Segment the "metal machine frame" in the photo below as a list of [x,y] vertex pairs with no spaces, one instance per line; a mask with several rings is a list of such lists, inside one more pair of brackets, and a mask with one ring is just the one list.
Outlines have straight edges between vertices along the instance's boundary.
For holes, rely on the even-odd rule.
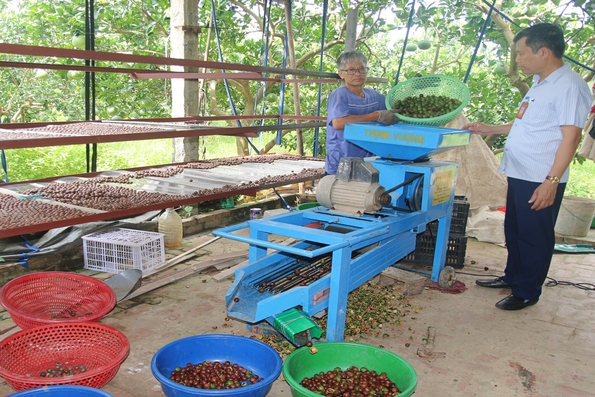
[[[372,214],[347,214],[322,206],[246,222],[214,231],[215,235],[249,243],[249,264],[236,271],[236,277],[226,296],[227,311],[230,316],[252,324],[265,320],[272,325],[276,316],[290,309],[298,307],[310,317],[327,308],[327,341],[341,341],[344,335],[348,293],[377,275],[382,271],[415,250],[417,233],[425,232],[427,223],[437,220],[438,224],[435,254],[430,277],[436,282],[445,264],[458,164],[427,160],[429,154],[467,144],[471,135],[467,131],[399,125],[384,128],[377,123],[354,123],[346,125],[345,138],[380,155],[370,162],[378,170],[380,185],[390,188],[391,204]],[[270,288],[271,280],[287,280],[300,264],[324,261],[325,256],[331,259],[331,266],[317,277],[282,291]],[[293,245],[285,245],[270,241],[271,234],[296,239]],[[417,181],[415,187],[402,181]],[[249,236],[240,233],[248,228]],[[392,145],[378,140],[391,140]]]

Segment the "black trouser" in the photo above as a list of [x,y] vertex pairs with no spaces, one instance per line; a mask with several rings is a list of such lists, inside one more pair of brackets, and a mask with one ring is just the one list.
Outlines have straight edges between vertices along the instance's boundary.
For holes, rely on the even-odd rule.
[[512,178],[508,178],[508,186],[505,221],[504,226],[508,257],[503,281],[512,286],[512,294],[518,297],[530,300],[538,300],[549,269],[554,250],[555,240],[554,228],[561,204],[566,184],[559,182],[554,204],[547,208],[537,211],[531,209],[532,203],[527,203],[540,183],[530,182]]

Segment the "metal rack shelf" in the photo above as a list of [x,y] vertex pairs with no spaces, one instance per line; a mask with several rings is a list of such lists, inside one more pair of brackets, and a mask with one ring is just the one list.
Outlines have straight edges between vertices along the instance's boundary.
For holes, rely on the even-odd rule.
[[185,122],[181,122],[177,125],[173,124],[177,119],[169,119],[163,122],[134,120],[126,121],[77,122],[71,123],[50,123],[40,126],[29,126],[25,124],[3,125],[4,128],[0,128],[0,149],[11,149],[82,144],[87,144],[156,139],[216,135],[229,135],[249,137],[256,137],[258,133],[263,131],[290,130],[301,128],[325,127],[323,122],[313,122],[272,126],[222,127],[216,127]]
[[[254,195],[260,190],[314,179],[324,175],[324,161],[302,158],[295,160],[277,158],[270,164],[249,163],[233,165],[221,165],[207,170],[188,167],[191,163],[168,164],[150,167],[66,176],[26,182],[0,184],[0,238],[15,236],[83,223],[120,218],[155,210],[225,198],[234,195]],[[0,150],[56,146],[218,135],[253,137],[264,131],[282,131],[325,127],[325,118],[318,116],[275,115],[263,115],[166,118],[159,119],[109,120],[2,124],[0,130]],[[214,73],[204,73],[203,77],[240,78],[255,80],[273,80],[286,83],[309,83],[338,82],[338,75],[333,73],[172,58],[56,48],[0,43],[0,53],[40,57],[66,58],[90,61],[105,61],[167,66],[179,66],[212,69]],[[104,210],[33,197],[23,198],[23,192],[54,184],[65,184],[99,178],[121,176],[143,170],[161,171],[172,167],[183,167],[182,173],[167,176],[146,176],[134,179],[132,185],[110,181],[105,184],[136,190],[163,194],[163,199],[150,204]],[[77,70],[92,73],[125,73],[136,79],[151,78],[200,78],[195,75],[187,76],[186,72],[156,71],[141,69],[55,63],[11,62],[1,61],[0,67],[15,68],[37,68],[59,70]],[[15,214],[6,209],[14,204],[14,197],[24,199],[20,206],[37,201],[52,206],[66,206],[72,216],[50,219],[32,216],[29,224],[22,225],[14,221]],[[207,122],[222,120],[263,120],[272,119],[272,125],[229,127],[209,126]],[[271,73],[290,76],[311,76],[307,79],[263,77]],[[6,199],[7,194],[13,201],[8,206]],[[371,81],[384,82],[387,80],[371,78]],[[236,73],[220,73],[222,69]],[[23,212],[32,213],[28,207]]]
[[[267,159],[271,161],[249,162],[250,158],[245,156],[246,162],[234,165],[221,164],[212,168],[194,168],[202,162],[179,163],[165,166],[148,167],[59,177],[19,183],[0,184],[0,238],[45,231],[53,228],[69,226],[90,222],[121,218],[156,210],[226,198],[235,195],[255,195],[257,191],[319,178],[324,175],[324,162],[318,159],[296,156],[293,160],[290,156],[276,155],[250,156]],[[53,185],[61,185],[98,180],[116,180],[122,176],[131,178],[130,183],[104,182],[110,186],[131,189],[137,192],[148,192],[162,194],[163,199],[148,205],[137,203],[131,207],[114,209],[108,211],[31,196],[24,196],[24,192]],[[19,198],[25,208],[37,200],[49,205],[66,206],[86,213],[81,216],[44,220],[41,214],[32,213],[27,225],[13,226],[17,214],[2,208],[2,194]],[[182,171],[166,177],[150,175],[167,174],[167,169],[182,167]],[[106,203],[111,199],[106,197]]]

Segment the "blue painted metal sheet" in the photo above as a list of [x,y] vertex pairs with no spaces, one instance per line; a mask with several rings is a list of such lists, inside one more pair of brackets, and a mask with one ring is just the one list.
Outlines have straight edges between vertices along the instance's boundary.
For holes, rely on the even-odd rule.
[[344,133],[345,139],[365,149],[378,156],[385,158],[408,160],[413,160],[421,158],[428,158],[435,154],[457,147],[466,145],[470,142],[471,132],[466,130],[405,124],[398,124],[386,126],[381,123],[349,123],[345,126]]
[[[456,163],[432,161],[417,162],[395,158],[418,158],[444,149],[468,144],[469,131],[407,125],[387,126],[390,137],[375,135],[366,130],[370,123],[353,123],[358,125],[345,130],[347,139],[381,156],[369,161],[379,172],[379,183],[390,193],[390,203],[374,214],[350,215],[320,206],[303,211],[289,212],[213,231],[215,235],[249,243],[249,264],[236,273],[236,279],[226,295],[226,302],[229,315],[250,323],[255,323],[265,320],[270,322],[276,315],[294,307],[299,307],[309,315],[328,309],[326,341],[343,341],[348,293],[415,250],[416,234],[425,231],[427,223],[437,220],[438,224],[434,261],[429,276],[436,282],[445,264],[458,168]],[[278,277],[284,283],[284,275],[293,270],[299,260],[320,261],[325,258],[332,260],[329,271],[318,279],[310,280],[304,285],[290,283],[290,288],[273,292],[259,290],[259,283],[265,276]],[[296,239],[297,243],[288,246],[269,241],[272,234]],[[396,141],[405,140],[407,145],[388,144],[381,139]],[[249,236],[241,232],[249,228]],[[408,137],[399,134],[414,134]]]

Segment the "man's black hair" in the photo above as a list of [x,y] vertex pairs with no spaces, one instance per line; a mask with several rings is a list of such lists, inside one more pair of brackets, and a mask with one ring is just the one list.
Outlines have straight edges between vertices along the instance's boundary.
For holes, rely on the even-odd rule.
[[513,40],[516,43],[525,36],[525,45],[531,48],[533,53],[544,47],[550,49],[555,57],[560,59],[563,57],[566,46],[562,29],[557,25],[549,23],[542,23],[533,25],[522,30],[516,34]]

